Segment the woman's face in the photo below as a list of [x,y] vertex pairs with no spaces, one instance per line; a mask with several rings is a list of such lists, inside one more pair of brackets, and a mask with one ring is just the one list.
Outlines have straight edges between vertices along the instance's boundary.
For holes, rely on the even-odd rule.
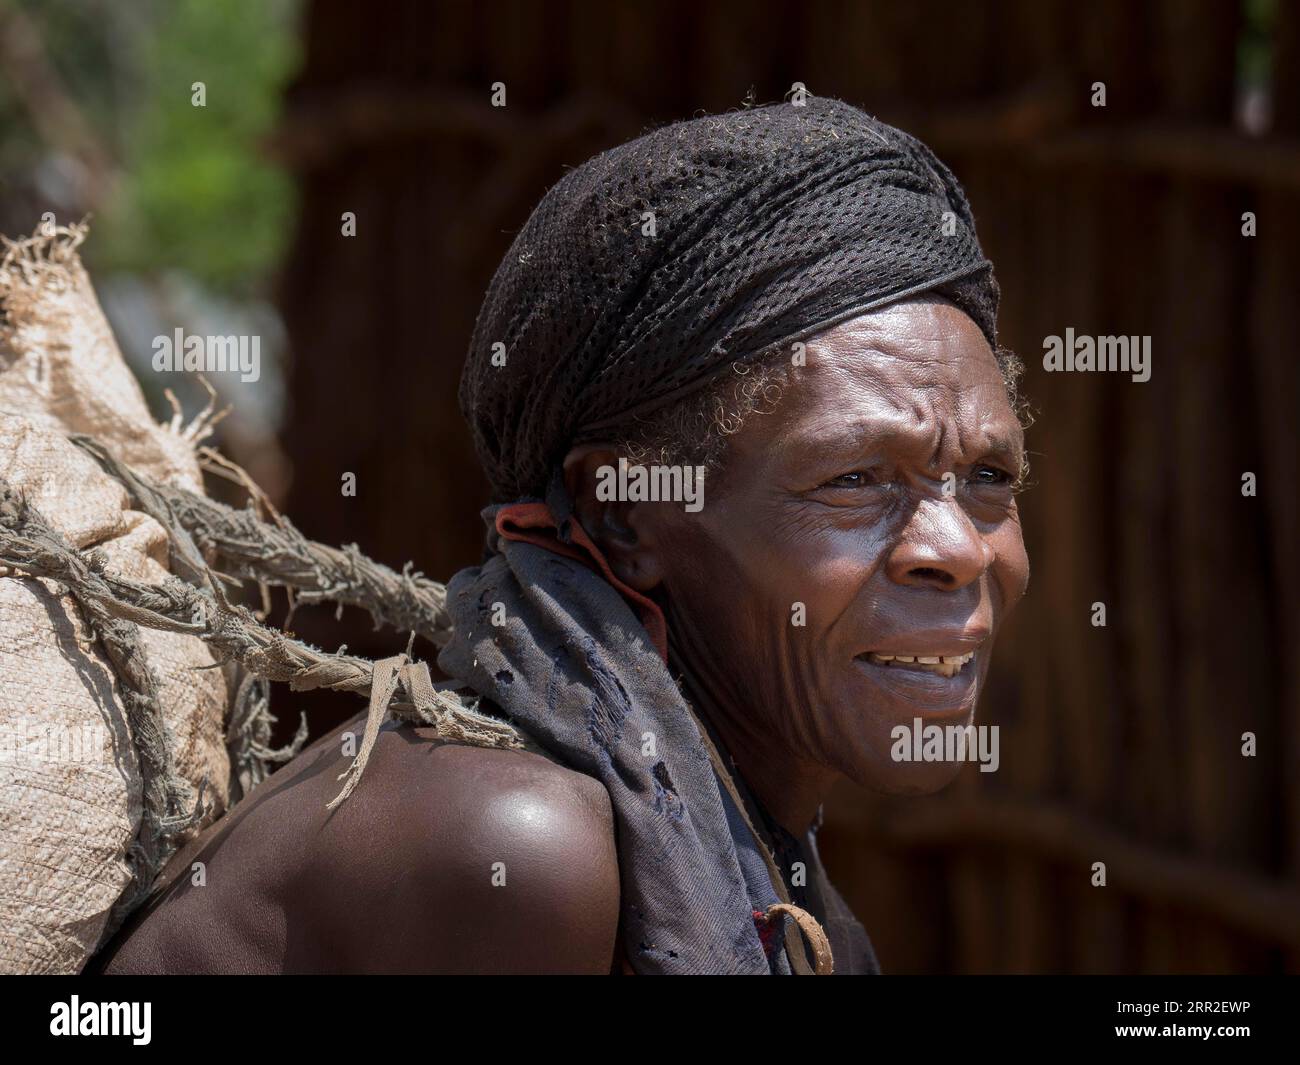
[[[798,756],[839,771],[859,784],[894,793],[932,792],[953,778],[961,763],[895,761],[891,756],[895,726],[970,724],[989,664],[994,634],[1026,588],[1029,570],[1013,490],[1023,460],[1023,435],[986,337],[965,314],[945,302],[911,301],[859,316],[806,342],[806,366],[795,368],[773,413],[752,415],[729,441],[723,470],[706,481],[703,508],[693,515],[677,507],[653,507],[664,600],[674,641],[734,706],[744,706],[753,726],[777,732]],[[942,659],[936,663],[900,661],[900,657]]]

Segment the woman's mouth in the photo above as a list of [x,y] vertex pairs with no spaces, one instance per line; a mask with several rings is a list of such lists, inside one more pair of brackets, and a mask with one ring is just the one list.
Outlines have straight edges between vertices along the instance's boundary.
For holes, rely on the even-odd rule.
[[974,652],[957,655],[942,655],[927,653],[903,654],[890,654],[867,652],[863,657],[873,664],[890,668],[933,673],[946,677],[953,677],[974,658]]
[[982,645],[980,640],[948,638],[948,634],[914,634],[910,640],[892,643],[888,650],[866,651],[855,656],[856,667],[880,690],[889,693],[891,705],[905,709],[909,715],[918,714],[926,716],[972,714],[979,689]]

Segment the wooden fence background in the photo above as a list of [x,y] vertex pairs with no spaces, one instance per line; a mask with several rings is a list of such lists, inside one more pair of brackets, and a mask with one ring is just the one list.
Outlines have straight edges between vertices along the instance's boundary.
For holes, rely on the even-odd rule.
[[[280,292],[295,357],[285,446],[296,467],[287,510],[308,533],[443,576],[479,557],[483,490],[454,395],[477,303],[513,232],[562,169],[657,122],[779,98],[796,82],[859,105],[927,139],[964,180],[1003,289],[1002,339],[1026,360],[1035,487],[1021,499],[1034,573],[1028,598],[1002,637],[980,718],[1001,726],[1001,771],[966,773],[940,796],[902,801],[841,790],[828,809],[822,850],[833,875],[871,933],[888,972],[1300,971],[1300,709],[1297,698],[1297,302],[1300,297],[1300,3],[1014,0],[995,4],[829,2],[477,3],[317,0],[305,10],[306,61],[270,150],[297,174],[303,206]],[[1143,385],[1120,375],[1044,374],[1042,338],[1070,327],[1083,334],[1151,335],[1154,375]],[[1243,41],[1272,59],[1264,84],[1272,120],[1252,133],[1238,117]],[[332,646],[339,628],[304,615],[294,627]],[[349,618],[348,645],[361,652],[388,649]],[[324,701],[314,711],[321,728],[355,706]],[[358,498],[339,502],[341,472],[358,473]],[[341,212],[357,212],[358,236],[340,238]],[[489,107],[490,84],[506,83],[508,107]],[[1091,886],[1092,862],[1106,862],[1108,886]],[[1240,494],[1245,471],[1258,475],[1258,496]],[[1106,603],[1107,626],[1090,624],[1093,602]],[[1242,733],[1255,733],[1259,753],[1242,757]],[[1106,107],[1092,107],[1093,83],[1105,82]],[[1257,236],[1242,236],[1246,211],[1256,214]]]

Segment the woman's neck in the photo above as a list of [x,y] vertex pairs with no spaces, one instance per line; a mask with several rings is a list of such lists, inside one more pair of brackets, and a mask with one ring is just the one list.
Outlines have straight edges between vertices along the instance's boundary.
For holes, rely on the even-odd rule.
[[685,698],[721,742],[723,761],[729,757],[728,769],[738,771],[748,789],[772,819],[798,840],[806,835],[838,774],[826,767],[795,755],[782,735],[766,725],[714,682],[709,671],[692,664],[692,656],[675,642],[671,625],[669,629],[670,668],[677,677]]

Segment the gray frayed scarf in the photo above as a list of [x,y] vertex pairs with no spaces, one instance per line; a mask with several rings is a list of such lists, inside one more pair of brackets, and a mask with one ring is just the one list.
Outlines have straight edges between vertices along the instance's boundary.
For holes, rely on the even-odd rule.
[[[616,824],[622,896],[621,925],[626,957],[636,973],[788,973],[792,963],[778,947],[768,956],[758,929],[772,905],[781,906],[749,822],[715,772],[708,745],[664,661],[662,615],[647,605],[644,624],[602,568],[603,560],[569,513],[563,490],[553,485],[546,504],[539,501],[487,508],[489,558],[480,566],[459,571],[447,586],[455,634],[438,658],[439,668],[493,703],[568,767],[599,779],[609,792]],[[771,914],[774,934],[786,929],[784,912]]]

